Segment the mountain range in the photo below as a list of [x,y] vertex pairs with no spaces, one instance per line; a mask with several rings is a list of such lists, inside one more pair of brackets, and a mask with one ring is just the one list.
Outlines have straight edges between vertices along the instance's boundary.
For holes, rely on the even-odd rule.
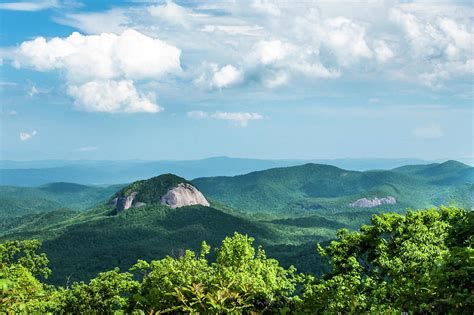
[[252,159],[221,157],[214,157],[200,160],[166,161],[152,161],[136,160],[114,161],[63,160],[27,161],[10,161],[6,160],[0,161],[0,185],[28,186],[32,187],[55,182],[69,182],[87,185],[106,185],[126,183],[155,176],[159,174],[170,173],[189,179],[200,177],[223,176],[233,176],[271,168],[301,165],[309,163],[328,164],[350,170],[389,169],[410,164],[425,164],[429,162],[417,159],[362,159],[276,160]]
[[[180,256],[185,248],[197,250],[204,239],[215,247],[222,238],[236,231],[254,236],[258,245],[264,245],[268,256],[278,258],[284,266],[294,265],[301,271],[310,271],[318,275],[327,269],[325,261],[314,252],[316,242],[327,242],[334,238],[336,230],[343,228],[354,230],[370,220],[371,214],[387,211],[403,212],[407,208],[422,208],[447,204],[454,204],[469,209],[473,208],[474,168],[453,160],[442,163],[403,166],[390,170],[364,171],[351,171],[332,166],[311,163],[297,166],[274,168],[236,176],[204,177],[189,181],[176,175],[169,174],[118,186],[89,186],[67,183],[56,183],[35,187],[0,187],[2,203],[9,206],[0,208],[0,239],[23,239],[36,238],[44,241],[44,250],[50,259],[53,277],[48,281],[62,285],[67,280],[86,280],[100,272],[114,267],[127,268],[139,259],[149,260],[169,255]],[[202,193],[210,204],[204,203],[172,208],[162,198],[180,185],[190,185]],[[126,198],[133,196],[129,208],[117,212],[117,198]]]

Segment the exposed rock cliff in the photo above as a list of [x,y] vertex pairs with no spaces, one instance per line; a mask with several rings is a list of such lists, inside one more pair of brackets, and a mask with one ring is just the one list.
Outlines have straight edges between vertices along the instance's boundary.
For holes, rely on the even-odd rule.
[[132,192],[130,195],[121,197],[117,197],[113,199],[113,201],[116,207],[116,212],[119,213],[132,207],[133,203],[134,200],[137,194],[137,192]]
[[192,205],[198,205],[209,206],[209,203],[200,191],[193,186],[186,183],[182,183],[175,187],[169,190],[161,199],[162,204],[168,205],[172,208],[175,208]]
[[209,206],[209,203],[200,191],[183,178],[170,174],[165,174],[146,180],[134,182],[116,193],[112,201],[115,206],[115,212],[119,213],[134,207],[140,207],[149,204],[162,204],[174,208],[193,205],[198,205]]
[[396,198],[392,196],[388,196],[386,197],[380,198],[380,199],[376,197],[373,199],[369,199],[365,198],[359,199],[349,205],[352,207],[370,208],[386,204],[396,204]]

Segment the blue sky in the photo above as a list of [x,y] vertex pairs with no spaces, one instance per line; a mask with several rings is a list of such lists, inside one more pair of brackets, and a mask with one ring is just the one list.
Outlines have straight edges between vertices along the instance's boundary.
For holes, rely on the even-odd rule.
[[323,158],[413,157],[427,159],[473,157],[473,136],[474,10],[470,2],[454,1],[439,2],[377,1],[276,2],[263,0],[230,2],[178,1],[0,1],[0,81],[1,159],[192,159],[213,156],[228,156],[281,159],[286,158],[312,159]]

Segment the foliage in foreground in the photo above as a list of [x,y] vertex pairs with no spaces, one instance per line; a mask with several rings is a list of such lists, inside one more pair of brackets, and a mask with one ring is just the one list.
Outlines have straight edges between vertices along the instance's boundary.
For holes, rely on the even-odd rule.
[[216,254],[216,262],[210,263],[206,258],[211,249],[204,241],[200,254],[188,250],[179,258],[168,257],[150,262],[139,261],[125,274],[117,269],[101,273],[88,283],[74,283],[64,289],[46,285],[41,280],[49,275],[48,260],[45,255],[36,253],[40,245],[39,241],[10,241],[0,244],[0,312],[15,313],[45,312],[68,313],[111,312],[117,310],[128,312],[139,311],[152,314],[169,312],[212,313],[286,313],[290,312],[333,313],[386,313],[391,312],[436,313],[470,313],[474,306],[474,286],[473,213],[455,208],[442,208],[420,211],[409,211],[406,215],[392,214],[375,215],[372,219],[372,225],[362,227],[360,232],[339,231],[337,239],[324,249],[317,249],[331,261],[332,271],[318,279],[308,275],[297,274],[295,268],[283,269],[276,260],[267,258],[263,249],[252,247],[253,238],[236,233],[224,239]]

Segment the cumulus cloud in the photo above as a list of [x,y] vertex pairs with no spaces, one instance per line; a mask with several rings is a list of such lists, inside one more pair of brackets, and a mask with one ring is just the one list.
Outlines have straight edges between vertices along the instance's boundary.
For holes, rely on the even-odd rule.
[[325,20],[321,25],[317,26],[316,31],[321,41],[322,45],[329,47],[336,56],[340,64],[345,66],[358,61],[362,58],[368,58],[372,57],[372,52],[368,45],[366,38],[366,31],[364,27],[347,18],[341,16]]
[[376,57],[377,60],[382,63],[387,61],[395,56],[394,52],[392,51],[384,41],[380,40],[377,40],[374,46],[374,50]]
[[225,120],[233,122],[235,126],[242,127],[246,127],[250,121],[259,120],[263,119],[264,117],[258,113],[248,112],[217,112],[212,114],[202,111],[191,111],[186,113],[188,117],[194,119],[206,119],[208,118],[220,120]]
[[107,81],[90,81],[81,85],[71,85],[68,89],[68,94],[74,98],[74,103],[77,108],[81,110],[92,112],[121,113],[135,113],[140,112],[157,113],[163,109],[155,103],[153,95],[144,95],[138,92],[131,80],[123,80],[119,81],[109,80]]
[[419,78],[421,83],[434,88],[442,87],[444,82],[452,78],[467,75],[472,75],[473,71],[471,64],[473,59],[472,54],[472,46],[474,42],[474,33],[468,29],[468,27],[460,21],[456,21],[449,17],[443,15],[439,11],[435,16],[427,15],[423,15],[412,6],[398,6],[390,10],[390,17],[402,30],[408,44],[409,54],[415,57],[416,69],[424,65],[424,71],[419,71]]
[[167,1],[165,4],[161,5],[151,6],[147,8],[148,12],[154,17],[158,18],[172,24],[179,24],[183,26],[188,27],[189,26],[188,19],[188,15],[192,13],[187,9],[178,5],[171,1]]
[[[336,79],[346,76],[363,76],[369,80],[392,79],[409,81],[437,88],[460,77],[472,75],[472,53],[473,33],[470,20],[472,14],[462,4],[456,3],[433,4],[412,2],[406,3],[371,1],[360,3],[319,2],[307,1],[292,3],[285,1],[254,0],[249,3],[236,1],[223,3],[199,1],[183,5],[168,0],[159,4],[152,1],[136,6],[116,8],[101,12],[65,13],[54,21],[77,28],[90,35],[73,34],[69,37],[48,40],[41,38],[24,43],[16,53],[15,64],[43,71],[58,70],[65,73],[71,85],[82,85],[89,81],[112,80],[133,80],[137,90],[141,89],[139,80],[156,80],[178,72],[184,80],[172,82],[179,84],[193,82],[210,93],[230,87],[259,84],[272,88],[319,79]],[[181,69],[181,48],[187,56]]]
[[144,35],[134,30],[127,30],[119,35],[108,33],[103,33],[99,35],[85,35],[74,33],[66,38],[54,38],[49,40],[39,37],[31,41],[22,42],[15,55],[15,66],[20,67],[28,67],[41,71],[61,70],[65,72],[69,86],[68,92],[74,99],[77,108],[89,111],[112,112],[158,112],[161,108],[153,102],[151,98],[137,91],[133,80],[148,79],[157,79],[171,73],[180,72],[180,49],[161,40]]
[[15,60],[17,67],[28,66],[40,71],[48,71],[58,69],[65,70],[71,81],[94,79],[110,79],[124,77],[132,79],[155,78],[164,74],[180,70],[180,57],[181,51],[177,48],[162,41],[142,34],[134,30],[126,30],[121,34],[103,33],[99,35],[83,35],[76,32],[66,38],[54,38],[50,40],[40,37],[30,41],[23,42],[18,49],[18,55]]
[[33,131],[29,133],[27,132],[20,132],[19,136],[21,141],[26,141],[37,135],[37,131],[35,130],[33,130]]
[[212,86],[219,88],[224,88],[232,86],[237,84],[243,81],[243,72],[232,65],[227,65],[215,71],[212,78]]
[[280,16],[281,12],[280,8],[273,2],[268,0],[254,0],[252,4],[252,7],[258,11],[274,16]]
[[57,0],[45,0],[43,1],[38,1],[32,2],[34,1],[27,2],[29,1],[21,2],[10,2],[0,3],[0,10],[24,11],[38,11],[53,8],[57,8],[61,6]]
[[434,139],[442,137],[444,134],[442,129],[440,125],[433,123],[427,125],[418,127],[413,130],[412,133],[416,138],[423,139]]
[[259,61],[264,65],[272,63],[276,61],[284,59],[291,51],[295,49],[292,45],[283,42],[279,40],[273,40],[271,41],[260,41],[256,46],[256,50],[258,57]]

